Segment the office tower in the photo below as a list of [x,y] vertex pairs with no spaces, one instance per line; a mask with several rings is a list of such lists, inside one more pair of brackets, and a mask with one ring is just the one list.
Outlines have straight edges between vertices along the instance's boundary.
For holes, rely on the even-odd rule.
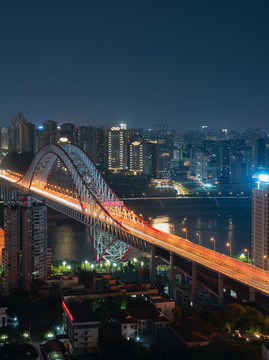
[[10,146],[10,128],[6,127],[2,127],[1,130],[1,149],[4,150],[9,150]]
[[28,123],[24,123],[26,124],[21,124],[19,125],[20,143],[20,152],[35,153],[36,149],[36,127],[34,124]]
[[5,293],[8,295],[17,290],[22,289],[26,291],[30,290],[31,281],[37,279],[46,279],[47,275],[47,261],[46,257],[47,249],[47,208],[43,203],[34,201],[30,195],[19,195],[19,200],[15,203],[4,205],[4,222],[5,242],[3,252],[3,266]]
[[145,166],[144,151],[144,147],[142,142],[138,140],[134,140],[136,141],[132,141],[130,145],[130,163],[129,168],[131,172],[138,173],[140,174],[144,172]]
[[122,130],[118,127],[112,127],[108,132],[108,170],[117,171],[123,170],[125,161],[124,156],[124,130]]
[[57,122],[56,122],[52,120],[48,120],[43,122],[43,145],[50,143],[57,143]]
[[268,270],[269,243],[269,175],[260,175],[259,180],[256,184],[256,188],[252,190],[252,260],[254,265],[263,269]]
[[20,132],[19,127],[21,124],[25,124],[29,122],[28,121],[24,116],[22,113],[19,113],[17,114],[11,118],[11,149],[16,151],[20,151]]

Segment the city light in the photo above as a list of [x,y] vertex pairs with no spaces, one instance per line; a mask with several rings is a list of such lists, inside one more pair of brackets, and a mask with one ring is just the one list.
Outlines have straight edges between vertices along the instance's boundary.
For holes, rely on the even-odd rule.
[[258,181],[265,182],[269,182],[269,175],[267,174],[260,174],[258,178],[260,180]]
[[227,248],[228,246],[230,250],[230,258],[231,256],[231,243],[227,242],[226,244]]
[[198,237],[199,244],[201,247],[201,237],[200,233],[196,233],[197,238]]
[[212,238],[211,236],[210,241],[212,241],[214,245],[214,252],[215,250],[215,238],[213,237]]
[[247,252],[247,263],[249,263],[249,250],[246,248],[245,247],[244,252]]

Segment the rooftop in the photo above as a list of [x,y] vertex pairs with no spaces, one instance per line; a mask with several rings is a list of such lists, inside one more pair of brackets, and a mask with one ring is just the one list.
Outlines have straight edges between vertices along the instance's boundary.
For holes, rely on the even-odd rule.
[[66,304],[63,300],[62,305],[65,312],[73,323],[79,323],[96,322],[100,322],[87,303],[68,303]]

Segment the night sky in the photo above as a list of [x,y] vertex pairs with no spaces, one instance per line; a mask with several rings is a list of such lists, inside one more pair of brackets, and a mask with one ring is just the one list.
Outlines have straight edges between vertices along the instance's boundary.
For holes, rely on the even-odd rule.
[[60,123],[73,122],[79,125],[87,124],[96,125],[127,123],[128,128],[135,127],[151,128],[155,124],[166,124],[175,129],[200,129],[201,125],[230,128],[268,127],[269,109],[269,1],[249,0],[179,0],[175,1],[141,0],[52,0],[1,0],[0,8],[0,126],[9,125],[11,116],[22,111],[31,123],[41,124],[44,120],[53,119]]

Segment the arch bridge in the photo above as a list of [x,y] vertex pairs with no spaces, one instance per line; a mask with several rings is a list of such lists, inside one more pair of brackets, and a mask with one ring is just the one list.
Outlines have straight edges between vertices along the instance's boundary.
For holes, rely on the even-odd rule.
[[[132,246],[152,254],[151,259],[154,264],[156,247],[169,252],[174,265],[173,255],[219,274],[220,280],[224,277],[232,279],[247,286],[254,291],[258,291],[269,296],[269,272],[193,243],[176,235],[164,233],[153,228],[126,207],[123,203],[110,188],[93,162],[85,152],[77,146],[69,144],[49,144],[43,146],[36,154],[26,174],[22,177],[10,172],[1,171],[0,176],[2,182],[9,184],[21,191],[34,193],[37,198],[45,200],[47,205],[86,224],[88,227],[97,262],[103,259],[111,261],[122,261]],[[69,179],[66,186],[59,186],[59,179],[63,179],[61,173],[65,174],[64,178]],[[197,271],[193,267],[193,274]]]

